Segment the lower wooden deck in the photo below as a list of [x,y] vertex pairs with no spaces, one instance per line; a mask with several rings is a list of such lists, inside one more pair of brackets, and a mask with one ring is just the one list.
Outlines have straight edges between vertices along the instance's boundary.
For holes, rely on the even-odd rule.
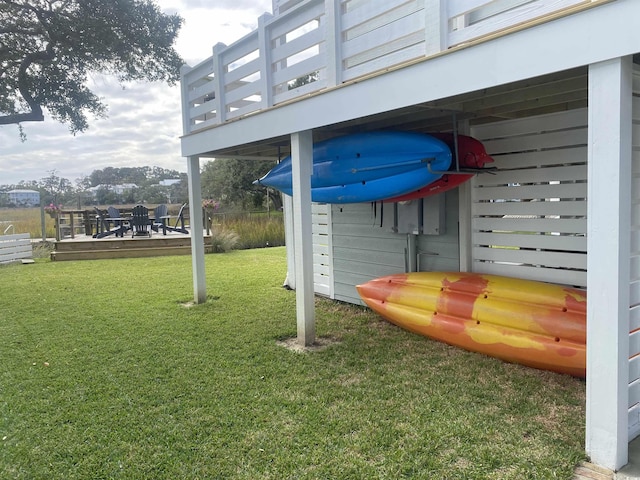
[[[151,237],[132,237],[128,235],[121,237],[109,237],[97,239],[87,235],[76,235],[74,239],[66,238],[55,242],[53,250],[50,255],[51,260],[55,261],[126,258],[179,255],[191,255],[191,235],[172,232],[165,235],[153,233]],[[210,236],[206,235],[203,238],[205,246],[205,252],[210,253],[212,249]]]

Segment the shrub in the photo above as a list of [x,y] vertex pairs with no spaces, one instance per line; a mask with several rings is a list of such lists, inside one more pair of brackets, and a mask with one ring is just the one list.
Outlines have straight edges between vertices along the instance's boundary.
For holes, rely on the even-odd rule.
[[234,249],[238,245],[239,239],[238,235],[234,231],[230,230],[220,229],[213,229],[211,233],[211,244],[213,247],[213,253],[223,253],[230,250]]

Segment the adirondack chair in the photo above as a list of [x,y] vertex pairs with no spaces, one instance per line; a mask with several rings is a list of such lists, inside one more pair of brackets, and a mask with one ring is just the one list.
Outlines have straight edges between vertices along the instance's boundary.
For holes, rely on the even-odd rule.
[[157,206],[154,210],[154,220],[151,226],[152,230],[159,233],[159,229],[162,228],[163,235],[166,235],[166,229],[167,221],[170,217],[168,214],[168,209],[166,204],[162,204]]
[[124,224],[125,219],[121,218],[118,209],[110,206],[106,211],[95,207],[96,215],[96,234],[93,235],[93,238],[100,239],[112,235],[118,236],[122,237],[127,228]]
[[172,227],[169,223],[169,220],[167,220],[166,230],[171,231],[187,234],[189,233],[185,226],[184,214],[185,208],[189,205],[186,203],[181,206],[181,208],[176,216],[170,216],[170,218],[176,218],[175,224]]
[[109,233],[110,229],[110,222],[106,218],[108,217],[108,213],[104,210],[94,207],[96,214],[96,232],[93,236],[93,238],[101,238],[113,233]]
[[130,220],[130,224],[132,231],[132,238],[136,236],[146,236],[151,237],[151,229],[150,231],[151,223],[149,217],[149,213],[148,208],[143,205],[136,205],[132,210],[132,215]]
[[112,231],[116,236],[123,237],[124,234],[129,228],[126,223],[128,218],[121,217],[120,210],[110,205],[107,209],[108,215],[107,220],[114,223],[115,227]]

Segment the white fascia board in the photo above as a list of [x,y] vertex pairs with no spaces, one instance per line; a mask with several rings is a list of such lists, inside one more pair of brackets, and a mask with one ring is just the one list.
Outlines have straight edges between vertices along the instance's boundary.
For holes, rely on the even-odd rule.
[[432,101],[590,64],[640,52],[640,0],[617,0],[606,4],[468,47],[459,49],[412,65],[329,90],[309,98],[278,107],[201,132],[185,136],[181,139],[183,156],[196,155],[372,115],[420,103]]

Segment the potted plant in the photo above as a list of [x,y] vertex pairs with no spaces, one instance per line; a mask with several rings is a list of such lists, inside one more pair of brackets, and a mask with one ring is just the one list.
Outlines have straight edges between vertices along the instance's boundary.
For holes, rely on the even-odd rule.
[[211,230],[212,218],[212,213],[219,208],[220,204],[218,201],[211,199],[203,199],[202,202],[203,213],[205,228],[207,235],[209,235]]
[[49,203],[51,204],[45,206],[44,208],[45,212],[49,214],[50,217],[55,218],[62,208],[62,205],[57,205],[53,203]]

